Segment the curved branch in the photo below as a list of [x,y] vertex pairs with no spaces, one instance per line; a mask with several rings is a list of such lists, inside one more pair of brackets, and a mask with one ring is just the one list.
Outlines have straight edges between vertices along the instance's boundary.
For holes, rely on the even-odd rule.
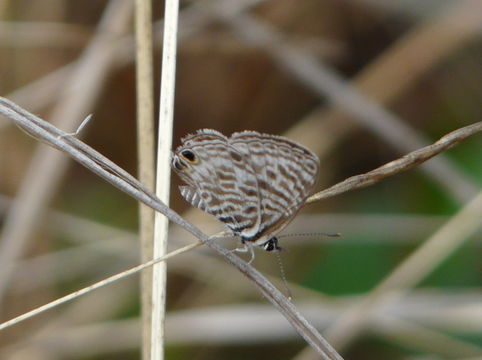
[[307,199],[306,203],[310,203],[332,197],[348,191],[368,186],[389,177],[410,169],[428,160],[442,152],[456,145],[470,136],[478,132],[482,131],[482,121],[459,129],[452,132],[444,136],[433,144],[414,151],[396,160],[390,162],[369,172],[351,177],[326,189],[314,194]]

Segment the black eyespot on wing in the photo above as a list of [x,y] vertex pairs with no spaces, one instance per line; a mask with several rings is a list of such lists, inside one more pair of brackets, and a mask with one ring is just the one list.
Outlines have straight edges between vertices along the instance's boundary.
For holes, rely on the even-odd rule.
[[192,163],[196,162],[197,161],[197,157],[194,152],[193,152],[190,150],[182,150],[180,154],[183,158]]

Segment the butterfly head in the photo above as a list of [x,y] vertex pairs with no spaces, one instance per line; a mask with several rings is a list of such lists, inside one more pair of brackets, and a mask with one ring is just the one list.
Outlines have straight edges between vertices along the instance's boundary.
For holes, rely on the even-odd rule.
[[278,245],[278,238],[276,237],[272,237],[262,245],[262,248],[266,251],[270,252],[273,251],[277,252],[283,250],[283,248]]

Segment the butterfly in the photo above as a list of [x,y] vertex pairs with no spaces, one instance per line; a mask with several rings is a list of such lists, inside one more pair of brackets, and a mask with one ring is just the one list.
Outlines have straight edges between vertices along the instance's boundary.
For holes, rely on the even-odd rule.
[[214,216],[223,223],[235,236],[239,236],[245,248],[238,251],[252,251],[252,246],[258,246],[267,251],[281,250],[276,235],[293,219],[313,190],[319,170],[319,159],[315,154],[303,146],[284,137],[258,133],[253,131],[237,132],[228,137],[215,130],[203,129],[181,139],[182,144],[173,152],[171,166],[185,184],[179,187],[181,194],[188,203]]

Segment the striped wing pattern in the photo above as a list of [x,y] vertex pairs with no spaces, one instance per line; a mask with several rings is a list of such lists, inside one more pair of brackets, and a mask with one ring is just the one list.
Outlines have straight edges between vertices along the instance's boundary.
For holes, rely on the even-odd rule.
[[257,245],[261,245],[287,225],[303,205],[313,189],[319,169],[319,160],[312,152],[300,145],[282,137],[262,134],[251,131],[235,133],[229,138],[216,131],[205,129],[182,139],[182,144],[173,154],[172,167],[186,184],[180,187],[182,196],[192,205],[213,215],[225,224],[235,235],[239,235],[245,241],[252,242]]
[[296,214],[304,204],[306,200],[313,190],[319,170],[319,162],[317,156],[305,148],[285,138],[248,131],[233,134],[229,142],[237,148],[250,163],[256,174],[261,202],[261,226],[258,232],[258,238],[262,238],[261,243],[284,228]]
[[[257,233],[261,219],[260,202],[257,185],[256,176],[253,170],[236,149],[228,144],[228,139],[223,135],[213,130],[203,130],[182,140],[183,144],[177,148],[173,157],[173,165],[176,161],[183,161],[187,166],[180,170],[174,165],[173,168],[180,176],[187,185],[180,188],[183,197],[194,206],[214,216],[225,224],[235,235]],[[182,153],[187,150],[192,151],[196,158],[196,164],[191,164],[182,157]]]

